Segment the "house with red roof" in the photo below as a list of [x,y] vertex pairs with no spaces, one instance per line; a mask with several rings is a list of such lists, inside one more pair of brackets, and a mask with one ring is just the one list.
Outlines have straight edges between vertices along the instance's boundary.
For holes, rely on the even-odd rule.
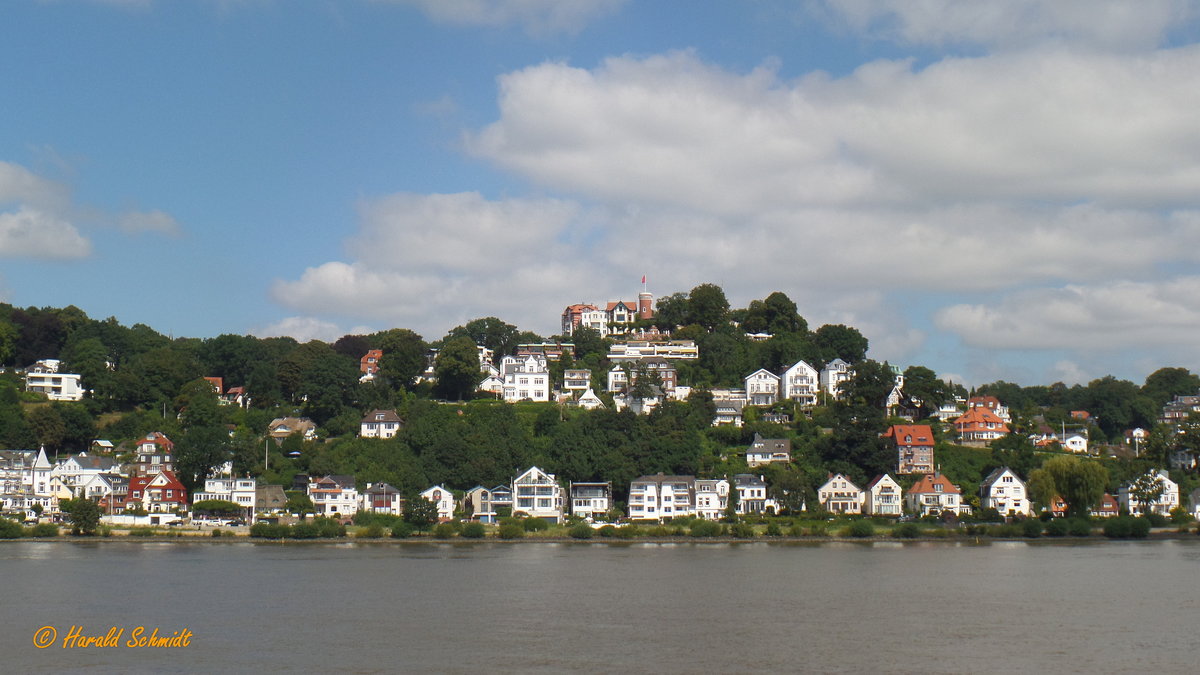
[[883,438],[889,438],[895,443],[898,457],[897,470],[898,474],[929,473],[934,472],[934,437],[930,425],[893,425],[883,434]]
[[122,507],[127,511],[140,507],[149,513],[170,513],[180,509],[186,511],[189,503],[186,489],[171,470],[162,470],[148,475],[137,475],[130,478],[128,492]]
[[977,406],[969,408],[966,413],[954,420],[953,425],[962,445],[977,447],[987,447],[991,442],[1008,434],[1010,430],[1007,424],[998,416],[985,407]]
[[1098,503],[1089,514],[1094,517],[1113,517],[1118,516],[1120,511],[1119,502],[1116,497],[1106,492]]
[[936,515],[949,512],[961,515],[970,513],[970,507],[962,502],[961,489],[940,473],[922,475],[909,490],[906,496],[906,503],[908,510],[919,516]]
[[1005,406],[994,396],[975,396],[968,399],[967,404],[968,409],[979,408],[984,408],[998,417],[1006,423],[1011,423],[1011,416],[1007,406]]
[[365,355],[360,358],[360,370],[364,375],[373,377],[378,372],[383,353],[381,349],[370,349]]

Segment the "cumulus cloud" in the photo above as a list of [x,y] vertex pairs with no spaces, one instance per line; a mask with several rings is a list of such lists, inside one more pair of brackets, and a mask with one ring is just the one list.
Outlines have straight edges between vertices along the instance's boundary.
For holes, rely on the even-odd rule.
[[259,337],[291,337],[302,343],[314,340],[321,340],[327,342],[332,342],[344,335],[351,333],[369,333],[369,330],[359,330],[343,331],[337,324],[310,317],[295,316],[286,318],[271,324],[253,329],[249,333]]
[[50,214],[30,208],[21,208],[16,211],[0,213],[0,257],[13,258],[57,259],[74,259],[88,256],[91,252],[91,244],[73,225]]
[[1091,285],[1067,285],[1060,288],[1037,288],[1012,293],[993,303],[963,303],[944,308],[935,315],[938,328],[958,334],[965,344],[973,347],[1015,349],[1117,349],[1193,346],[1200,327],[1200,276],[1182,276],[1168,280],[1152,282],[1116,281]]
[[1027,46],[1048,41],[1079,44],[1091,47],[1123,50],[1158,46],[1170,28],[1196,15],[1196,5],[1188,0],[1055,0],[1005,0],[1001,2],[986,0],[824,0],[818,4],[827,17],[857,33],[905,44],[949,45],[976,44],[995,48]]
[[592,265],[570,241],[579,234],[579,206],[559,200],[487,200],[476,193],[440,195],[395,194],[360,204],[360,231],[346,244],[353,261],[332,261],[305,270],[298,280],[275,282],[270,295],[281,304],[311,314],[365,317],[394,325],[411,327],[436,338],[455,323],[492,314],[542,331],[554,328],[554,318],[545,311],[565,289],[585,288],[596,279]]
[[527,32],[536,35],[554,33],[576,33],[593,19],[614,12],[624,4],[627,0],[573,0],[566,2],[559,0],[375,0],[379,2],[387,2],[415,6],[435,21],[449,24],[492,27],[514,25],[522,26]]

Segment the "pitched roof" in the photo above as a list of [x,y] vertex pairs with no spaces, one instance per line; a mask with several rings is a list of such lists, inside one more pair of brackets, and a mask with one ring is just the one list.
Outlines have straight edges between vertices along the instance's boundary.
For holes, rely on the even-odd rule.
[[[363,423],[374,422],[386,422],[399,423],[402,421],[398,414],[395,410],[386,410],[376,409],[367,414],[362,420]],[[377,417],[381,415],[383,417]]]
[[[931,475],[927,474],[920,477],[909,490],[909,494],[937,493],[942,494],[961,494],[961,490],[950,482],[945,476],[939,473],[936,473]],[[935,489],[938,484],[943,488],[940,491]]]
[[887,473],[877,476],[869,482],[866,488],[866,491],[870,491],[874,487],[885,479],[887,479],[894,484],[899,484]]
[[934,446],[934,437],[930,425],[893,425],[884,433],[883,437],[894,439],[897,445],[916,446],[925,446],[930,447]]

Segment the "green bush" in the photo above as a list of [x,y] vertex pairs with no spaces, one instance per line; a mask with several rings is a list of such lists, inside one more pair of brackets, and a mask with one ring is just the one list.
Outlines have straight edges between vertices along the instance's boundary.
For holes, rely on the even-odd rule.
[[40,523],[28,528],[26,535],[37,538],[58,536],[60,532],[58,525],[51,523]]
[[590,539],[594,536],[594,531],[592,527],[586,523],[578,523],[570,528],[568,532],[569,536],[575,539]]
[[744,522],[740,522],[730,526],[730,534],[733,536],[738,538],[749,539],[755,538],[757,535],[755,528],[751,524]]
[[215,538],[219,538],[225,535],[221,529],[217,528],[211,532],[211,536]]
[[1014,538],[1022,536],[1023,531],[1022,526],[1016,523],[1010,523],[992,527],[988,530],[988,534],[993,537],[1002,538]]
[[843,532],[843,536],[849,536],[859,538],[871,537],[875,535],[875,529],[869,520],[856,520],[849,525]]
[[[1130,536],[1134,538],[1146,538],[1149,534],[1154,521],[1150,518],[1134,518],[1131,523],[1130,532]],[[1159,518],[1163,518],[1160,514]]]
[[346,536],[346,527],[337,520],[333,518],[325,517],[318,517],[313,519],[312,524],[316,529],[318,538],[337,538]]
[[1103,532],[1106,537],[1113,538],[1128,538],[1132,530],[1132,518],[1125,516],[1110,518],[1105,524],[1103,528]]
[[1164,527],[1170,522],[1166,516],[1155,512],[1151,512],[1143,516],[1152,527]]
[[779,537],[783,534],[782,530],[780,526],[777,522],[771,521],[773,522],[769,523],[765,531],[765,536],[775,537]]
[[892,531],[892,537],[902,539],[914,539],[919,538],[922,534],[922,528],[914,522],[906,522],[897,525]]
[[529,517],[523,520],[523,527],[526,532],[540,532],[548,530],[550,526],[549,522],[546,519]]
[[413,535],[414,529],[413,525],[402,520],[397,520],[391,528],[391,537],[396,538],[407,538]]
[[524,527],[510,522],[501,525],[498,531],[499,538],[504,539],[516,539],[524,537],[525,533]]
[[698,519],[691,525],[690,532],[690,536],[695,537],[714,537],[721,536],[723,529],[721,524],[717,522],[702,519]]
[[808,531],[810,536],[818,536],[820,537],[827,536],[828,526],[824,523],[816,523],[811,526]]
[[1067,535],[1069,528],[1067,520],[1061,518],[1057,518],[1046,523],[1045,534],[1050,537],[1062,537]]
[[484,538],[486,533],[486,529],[483,523],[479,522],[470,522],[463,525],[460,536],[464,538],[477,539]]
[[283,524],[259,522],[250,527],[250,536],[254,538],[263,538],[280,539],[289,535],[289,527]]
[[1022,536],[1029,538],[1037,538],[1042,534],[1043,528],[1043,523],[1037,519],[1030,518],[1022,522],[1021,527]]
[[607,538],[616,537],[618,528],[616,526],[609,524],[601,527],[598,531],[599,536]]
[[433,528],[432,535],[434,538],[445,539],[452,538],[456,533],[456,531],[452,524],[448,523],[440,523]]
[[135,527],[130,529],[129,536],[136,537],[151,537],[157,535],[158,533],[156,529],[151,527]]
[[371,523],[357,532],[356,537],[359,538],[381,538],[384,534],[383,526],[376,522],[371,522]]
[[630,539],[642,536],[643,532],[642,529],[637,526],[632,524],[628,524],[619,528],[617,528],[615,533],[616,537],[623,539]]
[[805,532],[803,526],[798,524],[794,524],[788,528],[787,532],[788,536],[796,537],[803,536]]
[[660,525],[649,529],[647,533],[648,536],[658,538],[665,538],[671,536],[671,530],[664,526]]
[[290,537],[297,539],[315,539],[320,537],[320,531],[317,525],[311,522],[300,522],[290,528]]
[[1087,519],[1081,518],[1073,518],[1068,520],[1068,534],[1073,537],[1086,537],[1091,535],[1092,525]]

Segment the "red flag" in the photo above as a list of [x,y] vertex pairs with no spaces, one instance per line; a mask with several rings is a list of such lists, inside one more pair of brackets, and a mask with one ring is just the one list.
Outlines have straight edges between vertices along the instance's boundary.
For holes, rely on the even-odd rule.
[[642,280],[641,278],[641,283],[645,284],[646,282],[646,275],[643,275]]

